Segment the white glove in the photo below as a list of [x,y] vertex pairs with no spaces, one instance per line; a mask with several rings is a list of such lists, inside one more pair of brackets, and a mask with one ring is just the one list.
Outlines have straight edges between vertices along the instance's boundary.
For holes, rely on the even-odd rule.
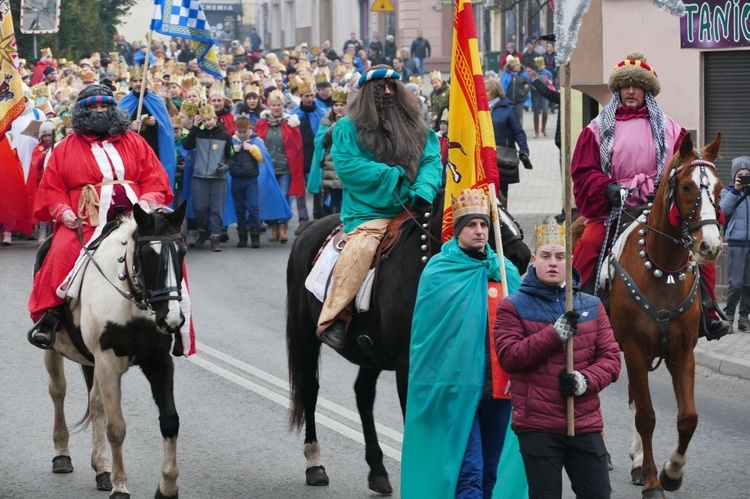
[[67,228],[72,229],[76,229],[78,226],[78,218],[72,210],[65,210],[62,215],[62,222]]

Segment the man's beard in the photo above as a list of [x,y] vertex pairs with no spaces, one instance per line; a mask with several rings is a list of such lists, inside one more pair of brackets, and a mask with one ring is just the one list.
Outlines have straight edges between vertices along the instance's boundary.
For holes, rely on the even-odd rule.
[[100,137],[107,137],[127,132],[130,127],[130,122],[129,118],[124,111],[111,105],[106,112],[96,112],[87,106],[76,106],[71,113],[71,126],[75,132],[94,135]]

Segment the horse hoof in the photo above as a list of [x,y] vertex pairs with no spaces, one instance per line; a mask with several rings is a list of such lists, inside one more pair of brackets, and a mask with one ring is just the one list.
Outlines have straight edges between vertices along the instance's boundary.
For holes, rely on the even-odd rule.
[[381,476],[376,476],[368,478],[368,483],[369,489],[383,495],[392,495],[392,489],[391,485],[387,476]]
[[109,499],[130,499],[130,497],[131,497],[129,493],[117,492],[116,493],[112,493],[109,497]]
[[175,492],[175,494],[171,496],[166,496],[160,492],[160,490],[157,486],[157,490],[155,494],[155,499],[178,499],[179,495],[179,492]]
[[681,487],[683,478],[673,479],[669,477],[664,469],[662,469],[659,475],[659,481],[664,490],[672,492],[677,491]]
[[663,489],[659,488],[654,488],[656,489],[651,489],[647,491],[642,491],[642,499],[666,499]]
[[111,483],[110,472],[103,472],[95,476],[96,478],[97,490],[107,491],[111,491],[113,487]]
[[314,466],[306,469],[306,484],[313,486],[325,486],[329,484],[329,478],[325,471],[325,467],[321,465],[322,466]]
[[634,485],[638,485],[641,486],[644,484],[644,480],[642,472],[642,467],[638,466],[639,467],[632,468],[631,471],[631,481]]
[[52,463],[52,469],[53,473],[69,473],[74,471],[70,456],[61,455],[53,458]]

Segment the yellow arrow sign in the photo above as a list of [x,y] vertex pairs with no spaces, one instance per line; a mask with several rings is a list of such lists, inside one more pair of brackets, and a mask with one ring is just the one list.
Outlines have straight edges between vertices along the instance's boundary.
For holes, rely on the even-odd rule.
[[371,10],[373,12],[392,12],[395,10],[390,0],[374,0]]

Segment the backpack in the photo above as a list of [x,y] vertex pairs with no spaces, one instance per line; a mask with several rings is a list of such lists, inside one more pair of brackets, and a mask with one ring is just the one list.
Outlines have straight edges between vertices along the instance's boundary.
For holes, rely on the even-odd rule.
[[512,75],[508,87],[508,99],[511,103],[518,104],[525,102],[526,98],[526,92],[524,88],[525,80],[521,76],[517,75]]

